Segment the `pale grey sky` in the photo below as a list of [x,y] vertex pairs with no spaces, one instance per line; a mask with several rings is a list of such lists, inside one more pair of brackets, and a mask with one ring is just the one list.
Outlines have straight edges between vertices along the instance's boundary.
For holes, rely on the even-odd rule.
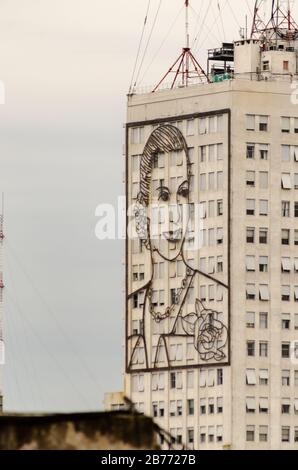
[[[5,303],[4,307],[6,351],[4,378],[5,405],[7,410],[26,411],[53,411],[101,409],[104,391],[122,389],[123,297],[124,273],[122,263],[124,248],[122,241],[99,242],[95,237],[95,208],[100,203],[115,203],[118,196],[123,194],[122,175],[124,164],[122,153],[126,98],[148,0],[119,0],[107,2],[102,0],[0,0],[0,78],[6,85],[6,106],[0,106],[0,190],[5,192],[6,239],[5,244]],[[237,39],[239,27],[245,24],[245,15],[253,5],[253,1],[220,0],[224,22],[214,20],[218,15],[217,0],[211,0],[212,6],[206,18],[198,44],[202,46],[199,56],[205,66],[206,48],[218,46],[220,41]],[[183,43],[183,14],[178,20],[143,81],[143,85],[156,83],[177,55]],[[168,29],[183,4],[183,0],[162,0],[160,12],[140,77],[147,68],[163,40]],[[192,0],[191,6],[204,17],[209,1]],[[150,29],[159,0],[152,0],[147,33]],[[198,19],[193,11],[191,15],[192,31]]]

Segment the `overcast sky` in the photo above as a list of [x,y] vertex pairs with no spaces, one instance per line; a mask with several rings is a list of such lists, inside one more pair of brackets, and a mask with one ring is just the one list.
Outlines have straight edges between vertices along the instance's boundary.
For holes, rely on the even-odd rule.
[[[123,194],[122,173],[125,164],[122,155],[126,99],[148,0],[0,0],[0,78],[6,86],[6,104],[0,107],[0,190],[5,192],[5,227],[4,264],[5,296],[4,315],[6,350],[6,364],[4,372],[5,408],[11,411],[59,411],[100,409],[105,391],[122,390],[123,354],[124,270],[123,266],[124,246],[122,241],[99,242],[95,236],[95,208],[101,203],[115,204],[118,196]],[[202,32],[196,44],[200,47],[199,58],[205,66],[206,48],[219,46],[220,41],[238,39],[238,29],[245,24],[245,15],[253,5],[253,1],[220,0],[223,22],[218,18],[218,0],[192,0],[191,25],[194,32],[196,24]],[[142,85],[155,84],[176,57],[183,42],[183,14],[179,17],[161,49],[166,33],[183,5],[183,0],[163,0],[158,18],[139,78],[141,78],[154,57],[153,64],[145,75]],[[152,0],[145,38],[148,37],[159,0]],[[199,27],[210,2],[211,6],[203,28]],[[195,12],[201,12],[199,23]]]

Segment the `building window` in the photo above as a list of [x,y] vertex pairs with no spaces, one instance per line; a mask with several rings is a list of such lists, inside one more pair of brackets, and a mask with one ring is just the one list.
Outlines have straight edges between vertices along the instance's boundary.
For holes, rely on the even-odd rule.
[[246,158],[249,159],[254,159],[255,157],[255,145],[253,144],[247,144],[246,149]]
[[264,301],[269,301],[270,299],[269,289],[268,285],[260,285],[259,292],[259,300]]
[[290,131],[290,118],[288,117],[282,117],[281,120],[281,129],[283,133],[289,133]]
[[288,386],[286,387],[290,386],[290,370],[282,370],[282,386]]
[[298,202],[295,202],[295,207],[294,205],[295,209],[295,213],[294,211],[295,217],[296,219],[298,216]]
[[217,200],[217,214],[218,216],[222,216],[223,214],[223,200],[219,200],[218,202]]
[[217,426],[217,442],[222,442],[223,440],[223,426]]
[[262,442],[267,442],[268,440],[268,426],[260,426],[259,429],[259,441]]
[[217,271],[218,273],[222,273],[223,271],[223,257],[221,256],[220,255],[217,259]]
[[201,163],[206,162],[207,154],[207,146],[201,146],[200,149],[200,161],[203,162]]
[[284,301],[290,301],[290,286],[286,285],[283,285],[281,288],[281,300]]
[[259,271],[265,273],[269,272],[268,271],[268,257],[264,256],[261,256],[259,259]]
[[287,190],[293,189],[292,188],[291,179],[291,175],[288,173],[284,173],[282,174],[281,185],[282,189]]
[[282,347],[281,352],[282,358],[290,358],[290,343],[282,343]]
[[262,227],[259,232],[259,243],[262,244],[267,244],[268,242],[268,229],[266,228],[262,229]]
[[268,189],[269,179],[269,177],[268,172],[260,172],[259,175],[259,183],[260,189]]
[[291,315],[289,314],[282,314],[282,330],[290,330],[291,319]]
[[144,141],[144,127],[138,127],[132,129],[132,143],[135,144],[142,144]]
[[[288,229],[282,229],[282,234],[281,241],[282,245],[289,245],[290,243],[290,230]],[[298,230],[297,232],[297,246],[298,244]],[[295,239],[296,242],[296,237]],[[296,232],[295,235],[296,236]]]
[[254,187],[255,187],[255,172],[253,171],[247,171],[246,174],[246,182],[247,186]]
[[267,61],[263,61],[262,66],[263,64],[263,71],[269,71],[269,61],[265,60]]
[[249,442],[254,442],[255,440],[255,427],[253,426],[247,426],[246,431],[246,441]]
[[282,258],[281,263],[281,268],[282,272],[287,273],[285,272],[290,272],[291,270],[291,259],[289,258]]
[[246,324],[247,328],[255,328],[255,313],[253,312],[247,312],[246,315]]
[[256,384],[256,374],[255,369],[247,369],[246,372],[246,384],[250,386],[255,386]]
[[268,313],[260,313],[259,319],[259,323],[260,329],[268,329]]
[[218,386],[223,385],[223,369],[217,369],[217,384]]
[[259,412],[264,414],[268,413],[269,407],[269,402],[268,398],[260,398],[259,403]]
[[290,441],[290,427],[285,426],[283,427],[282,428],[282,434],[281,439],[283,443],[291,442]]
[[266,342],[260,342],[259,345],[259,353],[260,357],[268,357],[268,343]]
[[205,415],[207,410],[206,407],[206,399],[201,399],[200,402],[200,413],[201,415]]
[[291,158],[290,146],[288,145],[282,145],[282,161],[287,162],[289,162]]
[[249,300],[255,300],[256,296],[256,289],[254,284],[248,284],[246,287],[246,299]]
[[174,372],[170,374],[170,387],[171,389],[175,389],[176,387],[176,373]]
[[214,414],[215,410],[214,402],[214,398],[209,398],[208,403],[208,413],[210,414]]
[[246,270],[249,272],[255,272],[256,270],[255,260],[255,256],[246,256]]
[[210,443],[213,443],[214,441],[215,432],[215,428],[214,426],[210,426],[208,429],[208,439]]
[[267,386],[269,382],[269,373],[268,369],[261,369],[259,373],[259,384],[262,386]]
[[187,120],[187,128],[186,132],[187,136],[193,136],[194,134],[194,119],[189,119],[191,120]]
[[256,356],[255,355],[255,342],[253,341],[247,341],[247,356],[252,357]]
[[289,70],[289,61],[283,61],[283,71],[284,71],[288,72]]
[[247,243],[254,243],[255,239],[255,230],[254,228],[250,228],[248,227],[246,231],[246,239]]
[[249,215],[255,215],[255,200],[251,199],[248,199],[246,202],[246,214]]
[[255,130],[255,115],[246,115],[246,130],[253,131]]
[[282,217],[290,217],[290,201],[282,201]]
[[256,409],[256,401],[254,397],[250,397],[246,398],[246,412],[249,413],[255,413]]
[[268,216],[268,209],[269,203],[268,205],[268,200],[260,200],[260,216]]
[[223,399],[224,398],[220,397],[218,398],[217,399],[217,413],[219,414],[223,413]]
[[268,116],[260,116],[259,126],[259,130],[265,132],[269,131],[268,130],[268,124],[269,120]]
[[188,444],[193,444],[194,442],[194,429],[191,428],[187,430],[187,438]]
[[270,147],[266,144],[263,144],[259,146],[260,150],[259,149],[260,153],[260,159],[263,160],[268,160],[269,148]]
[[194,414],[194,401],[193,399],[189,399],[187,403],[188,409],[188,414],[189,416],[193,416]]
[[281,413],[284,414],[290,414],[290,399],[282,399],[281,409]]

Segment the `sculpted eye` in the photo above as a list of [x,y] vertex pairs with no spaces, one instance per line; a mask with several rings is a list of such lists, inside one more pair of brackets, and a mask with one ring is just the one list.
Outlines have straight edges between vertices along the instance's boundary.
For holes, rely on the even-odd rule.
[[186,198],[189,196],[189,188],[188,183],[184,183],[183,186],[182,184],[178,190],[178,195]]
[[160,187],[159,189],[158,187],[159,195],[159,200],[161,200],[165,202],[169,201],[170,197],[170,193],[168,189],[169,188],[164,187]]

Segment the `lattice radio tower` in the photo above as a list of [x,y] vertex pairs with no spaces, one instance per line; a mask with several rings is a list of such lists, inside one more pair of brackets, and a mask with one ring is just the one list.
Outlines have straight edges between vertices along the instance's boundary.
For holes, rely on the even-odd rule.
[[255,2],[254,15],[251,36],[252,39],[262,40],[262,42],[278,40],[293,41],[298,38],[298,26],[293,17],[293,10],[294,0],[272,0],[271,9],[269,19],[266,10],[267,4],[267,0],[258,0]]
[[170,88],[172,89],[179,84],[181,87],[186,87],[192,83],[196,80],[202,82],[209,81],[207,75],[194,56],[191,51],[190,45],[189,22],[189,0],[184,0],[185,4],[185,47],[183,47],[182,52],[174,63],[163,77],[158,84],[154,89],[153,92],[157,91],[164,82],[168,78],[172,75],[172,80]]

